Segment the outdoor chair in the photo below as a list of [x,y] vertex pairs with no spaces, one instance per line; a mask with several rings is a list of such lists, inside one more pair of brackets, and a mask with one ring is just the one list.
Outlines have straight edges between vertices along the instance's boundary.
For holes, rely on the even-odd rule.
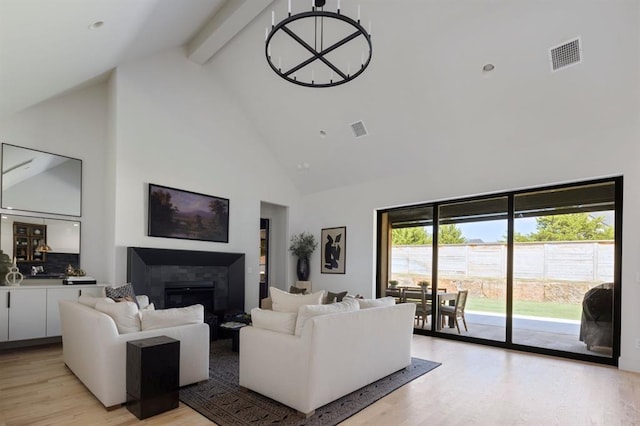
[[461,319],[465,328],[465,331],[469,331],[468,330],[464,314],[466,302],[468,294],[468,290],[458,291],[454,304],[455,305],[444,305],[440,306],[440,314],[442,327],[444,328],[445,324],[445,317],[454,318],[456,327],[459,334],[461,333],[459,325],[458,320]]
[[405,302],[411,302],[416,304],[415,319],[419,325],[421,321],[421,328],[424,328],[427,317],[432,314],[432,307],[430,298],[427,297],[428,290],[426,286],[421,286],[421,295],[420,299],[407,300],[405,297]]
[[396,304],[403,303],[404,303],[404,288],[398,287],[392,288],[390,287],[386,289],[386,296],[390,296],[394,297]]

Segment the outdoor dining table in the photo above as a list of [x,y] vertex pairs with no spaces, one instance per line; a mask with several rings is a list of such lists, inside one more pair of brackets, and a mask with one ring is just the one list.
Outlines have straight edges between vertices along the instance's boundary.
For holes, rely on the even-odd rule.
[[[422,289],[419,287],[399,287],[395,288],[387,288],[385,293],[387,296],[391,296],[399,298],[401,302],[406,302],[407,300],[416,301],[420,301],[422,298]],[[457,292],[447,292],[445,288],[439,288],[437,294],[438,303],[443,304],[448,302],[451,306],[453,304],[457,296]],[[449,328],[455,328],[455,323],[453,318],[449,316]],[[428,299],[432,299],[432,290],[430,287],[426,293]],[[436,320],[436,330],[441,330],[441,322]]]

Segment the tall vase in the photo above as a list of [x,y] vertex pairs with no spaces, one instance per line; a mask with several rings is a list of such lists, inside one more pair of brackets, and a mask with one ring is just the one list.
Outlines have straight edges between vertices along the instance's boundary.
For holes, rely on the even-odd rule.
[[308,281],[309,276],[310,272],[310,268],[309,259],[306,257],[299,257],[297,263],[297,267],[296,271],[297,275],[299,281]]

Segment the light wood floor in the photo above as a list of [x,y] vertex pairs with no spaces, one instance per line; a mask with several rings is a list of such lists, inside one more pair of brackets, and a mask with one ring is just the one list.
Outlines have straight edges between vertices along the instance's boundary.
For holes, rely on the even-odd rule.
[[[528,354],[423,336],[414,336],[414,356],[442,362],[442,366],[401,388],[347,420],[344,425],[623,425],[640,425],[640,374],[623,372],[611,367]],[[0,425],[117,425],[138,424],[211,425],[209,421],[183,404],[177,409],[140,422],[125,407],[107,412],[62,363],[60,344],[42,347],[0,351]]]

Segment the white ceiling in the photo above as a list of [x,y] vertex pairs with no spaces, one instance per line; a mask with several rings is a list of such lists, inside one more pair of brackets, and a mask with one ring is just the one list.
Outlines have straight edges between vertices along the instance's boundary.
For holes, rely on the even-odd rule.
[[[105,74],[125,61],[148,55],[160,50],[183,45],[193,37],[202,25],[208,21],[223,4],[223,0],[0,0],[0,117],[32,105],[97,78],[105,78]],[[98,29],[92,30],[88,27],[96,21],[103,21],[104,25]]]
[[[0,0],[0,118],[105,75],[119,64],[168,48],[183,45],[193,61],[203,63],[214,53],[213,58],[205,64],[213,78],[223,78],[258,131],[303,194],[424,169],[437,162],[450,162],[454,173],[464,173],[464,168],[487,156],[484,145],[525,154],[532,149],[553,151],[560,141],[579,145],[581,137],[603,134],[611,127],[626,126],[638,117],[639,53],[639,0],[342,0],[342,12],[353,16],[360,3],[363,22],[372,21],[373,59],[361,77],[341,86],[324,89],[304,88],[284,81],[271,71],[264,58],[264,30],[271,21],[271,9],[281,18],[287,8],[287,0],[153,0]],[[580,35],[584,62],[553,74],[550,69],[548,49]],[[370,135],[354,140],[348,124],[363,119]],[[308,9],[308,0],[293,0],[294,12]],[[98,19],[105,22],[102,28],[91,31],[87,27]],[[485,63],[495,64],[493,73],[481,72]],[[337,0],[328,0],[326,9],[334,9]]]

